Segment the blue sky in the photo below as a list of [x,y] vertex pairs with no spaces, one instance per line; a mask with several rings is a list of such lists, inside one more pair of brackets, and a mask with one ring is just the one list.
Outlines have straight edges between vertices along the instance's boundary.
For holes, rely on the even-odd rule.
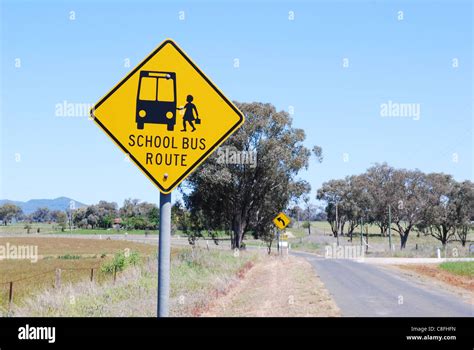
[[[449,173],[460,180],[473,178],[473,152],[472,5],[470,1],[348,1],[284,2],[252,1],[221,3],[214,1],[70,1],[2,1],[1,5],[1,178],[0,198],[19,200],[67,196],[89,204],[105,199],[122,203],[128,196],[156,203],[159,197],[158,190],[86,116],[62,117],[55,115],[56,103],[95,103],[165,38],[173,38],[230,99],[245,102],[258,101],[271,103],[284,110],[294,107],[293,124],[307,132],[307,147],[318,144],[324,148],[324,162],[318,165],[313,159],[308,170],[300,173],[312,186],[312,197],[324,181],[362,172],[376,162],[387,161],[391,166]],[[420,117],[381,117],[381,105],[390,101],[401,104],[412,103],[420,107]],[[130,59],[131,67],[123,67],[126,59]],[[234,68],[234,59],[239,59],[240,67]],[[343,59],[348,59],[349,67],[343,67]],[[294,20],[289,19],[290,11],[294,12]],[[403,20],[399,20],[399,11],[403,11]],[[72,10],[76,20],[70,20]]]

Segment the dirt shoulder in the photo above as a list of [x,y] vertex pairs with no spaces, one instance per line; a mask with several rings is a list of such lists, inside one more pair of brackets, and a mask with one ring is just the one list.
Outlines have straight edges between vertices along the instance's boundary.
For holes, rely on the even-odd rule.
[[419,282],[424,284],[437,286],[456,294],[460,296],[468,302],[474,305],[474,278],[467,276],[456,275],[440,268],[436,265],[411,264],[409,265],[393,265],[387,266],[387,268],[394,269],[410,277],[415,279]]
[[340,316],[340,311],[324,285],[314,272],[310,264],[301,258],[293,257],[273,257],[266,257],[247,272],[240,282],[236,285],[224,296],[218,298],[202,316],[207,317],[221,316],[225,317],[236,316],[265,317],[335,317]]

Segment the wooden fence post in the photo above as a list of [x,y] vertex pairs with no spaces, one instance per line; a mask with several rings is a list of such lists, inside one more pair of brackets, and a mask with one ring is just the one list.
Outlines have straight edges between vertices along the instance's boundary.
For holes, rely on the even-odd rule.
[[116,280],[117,270],[117,266],[114,266],[114,273],[113,282],[115,285]]
[[90,277],[90,281],[93,282],[94,278],[94,268],[91,268]]
[[9,284],[9,309],[10,311],[13,301],[13,282],[12,280]]
[[57,268],[55,274],[55,288],[58,289],[61,287],[61,269]]

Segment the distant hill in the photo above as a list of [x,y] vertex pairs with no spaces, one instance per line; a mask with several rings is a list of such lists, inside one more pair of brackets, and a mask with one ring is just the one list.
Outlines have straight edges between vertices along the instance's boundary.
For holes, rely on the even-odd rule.
[[33,212],[37,209],[41,207],[46,207],[52,211],[55,210],[65,210],[69,208],[70,202],[72,200],[75,202],[75,209],[82,207],[87,205],[86,204],[79,202],[67,197],[60,197],[53,199],[32,199],[26,202],[16,201],[5,199],[0,199],[0,205],[7,203],[11,203],[17,205],[22,209],[24,214],[29,214]]

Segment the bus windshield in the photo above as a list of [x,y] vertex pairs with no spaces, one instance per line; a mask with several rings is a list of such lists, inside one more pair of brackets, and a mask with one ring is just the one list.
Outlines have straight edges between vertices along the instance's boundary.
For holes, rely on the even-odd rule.
[[158,101],[167,102],[172,102],[175,100],[174,93],[174,80],[172,79],[161,78],[159,79],[158,80],[158,92],[157,99]]
[[170,102],[175,102],[174,89],[174,79],[158,76],[149,76],[147,77],[142,77],[141,80],[139,95],[139,100],[147,101]]

